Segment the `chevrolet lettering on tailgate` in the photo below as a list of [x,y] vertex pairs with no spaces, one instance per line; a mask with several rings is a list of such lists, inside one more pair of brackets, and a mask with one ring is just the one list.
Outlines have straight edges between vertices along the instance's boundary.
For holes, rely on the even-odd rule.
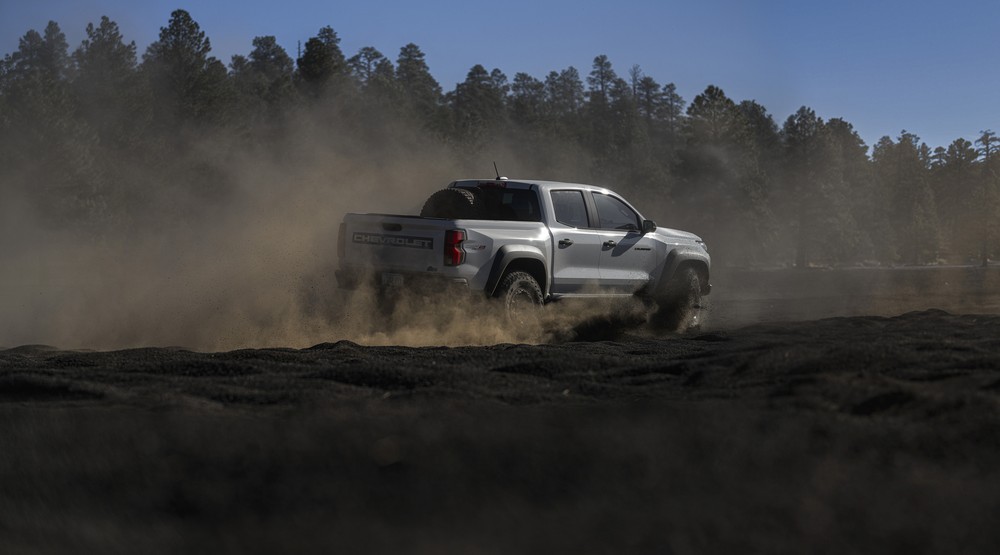
[[402,236],[373,234],[369,233],[355,232],[352,237],[353,242],[372,245],[402,247],[422,249],[433,249],[433,238]]

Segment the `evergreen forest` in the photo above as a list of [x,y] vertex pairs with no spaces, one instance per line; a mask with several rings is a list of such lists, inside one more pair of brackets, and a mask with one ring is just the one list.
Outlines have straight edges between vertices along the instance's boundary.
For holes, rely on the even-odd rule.
[[[241,206],[245,178],[267,181],[277,194],[301,179],[335,191],[343,182],[366,183],[354,196],[389,197],[404,188],[421,199],[456,177],[491,177],[494,160],[505,176],[594,183],[614,188],[661,225],[694,231],[706,239],[716,264],[733,267],[815,267],[873,265],[984,264],[1000,255],[1000,139],[990,130],[934,148],[905,130],[868,146],[845,118],[822,119],[807,105],[781,120],[756,101],[732,99],[714,85],[691,99],[681,98],[674,83],[662,83],[636,66],[620,67],[601,54],[583,72],[571,66],[536,76],[476,66],[450,91],[434,79],[419,45],[403,45],[394,58],[368,46],[352,54],[341,51],[339,34],[327,25],[302,43],[294,59],[270,35],[252,38],[246,55],[235,55],[227,64],[213,57],[210,39],[188,12],[176,10],[144,53],[123,37],[116,23],[105,16],[87,26],[83,43],[70,46],[56,21],[40,32],[30,29],[0,64],[0,201],[16,199],[46,227],[68,230],[94,244],[226,215],[227,206]],[[345,201],[331,220],[354,206]]]

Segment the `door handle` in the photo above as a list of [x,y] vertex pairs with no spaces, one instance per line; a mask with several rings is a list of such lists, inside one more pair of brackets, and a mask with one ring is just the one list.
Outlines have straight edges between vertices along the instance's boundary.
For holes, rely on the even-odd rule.
[[603,242],[603,246],[606,248],[613,248],[617,246],[616,242],[612,240],[611,240]]
[[566,247],[570,246],[574,243],[571,239],[567,238],[560,239],[558,243],[560,247]]

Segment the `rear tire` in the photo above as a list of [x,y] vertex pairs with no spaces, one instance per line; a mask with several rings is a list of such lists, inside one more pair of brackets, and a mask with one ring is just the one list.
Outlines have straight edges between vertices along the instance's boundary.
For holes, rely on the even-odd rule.
[[453,187],[440,190],[432,194],[424,204],[420,213],[421,217],[456,219],[480,219],[482,211],[478,197],[471,191],[467,189]]
[[701,279],[697,271],[691,267],[685,267],[678,272],[670,282],[666,284],[662,293],[656,297],[657,309],[650,319],[655,328],[682,333],[699,329],[702,322],[702,308]]
[[522,326],[536,324],[539,318],[539,311],[543,303],[543,294],[537,281],[529,273],[518,271],[513,271],[504,276],[500,283],[497,296],[503,303],[506,316],[509,322],[517,326]]

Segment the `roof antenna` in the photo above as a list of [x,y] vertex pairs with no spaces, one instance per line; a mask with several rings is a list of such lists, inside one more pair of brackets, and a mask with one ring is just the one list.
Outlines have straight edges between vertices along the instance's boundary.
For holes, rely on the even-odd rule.
[[499,170],[498,170],[496,162],[494,160],[493,164],[496,175],[496,181],[505,180],[508,178],[501,176]]

